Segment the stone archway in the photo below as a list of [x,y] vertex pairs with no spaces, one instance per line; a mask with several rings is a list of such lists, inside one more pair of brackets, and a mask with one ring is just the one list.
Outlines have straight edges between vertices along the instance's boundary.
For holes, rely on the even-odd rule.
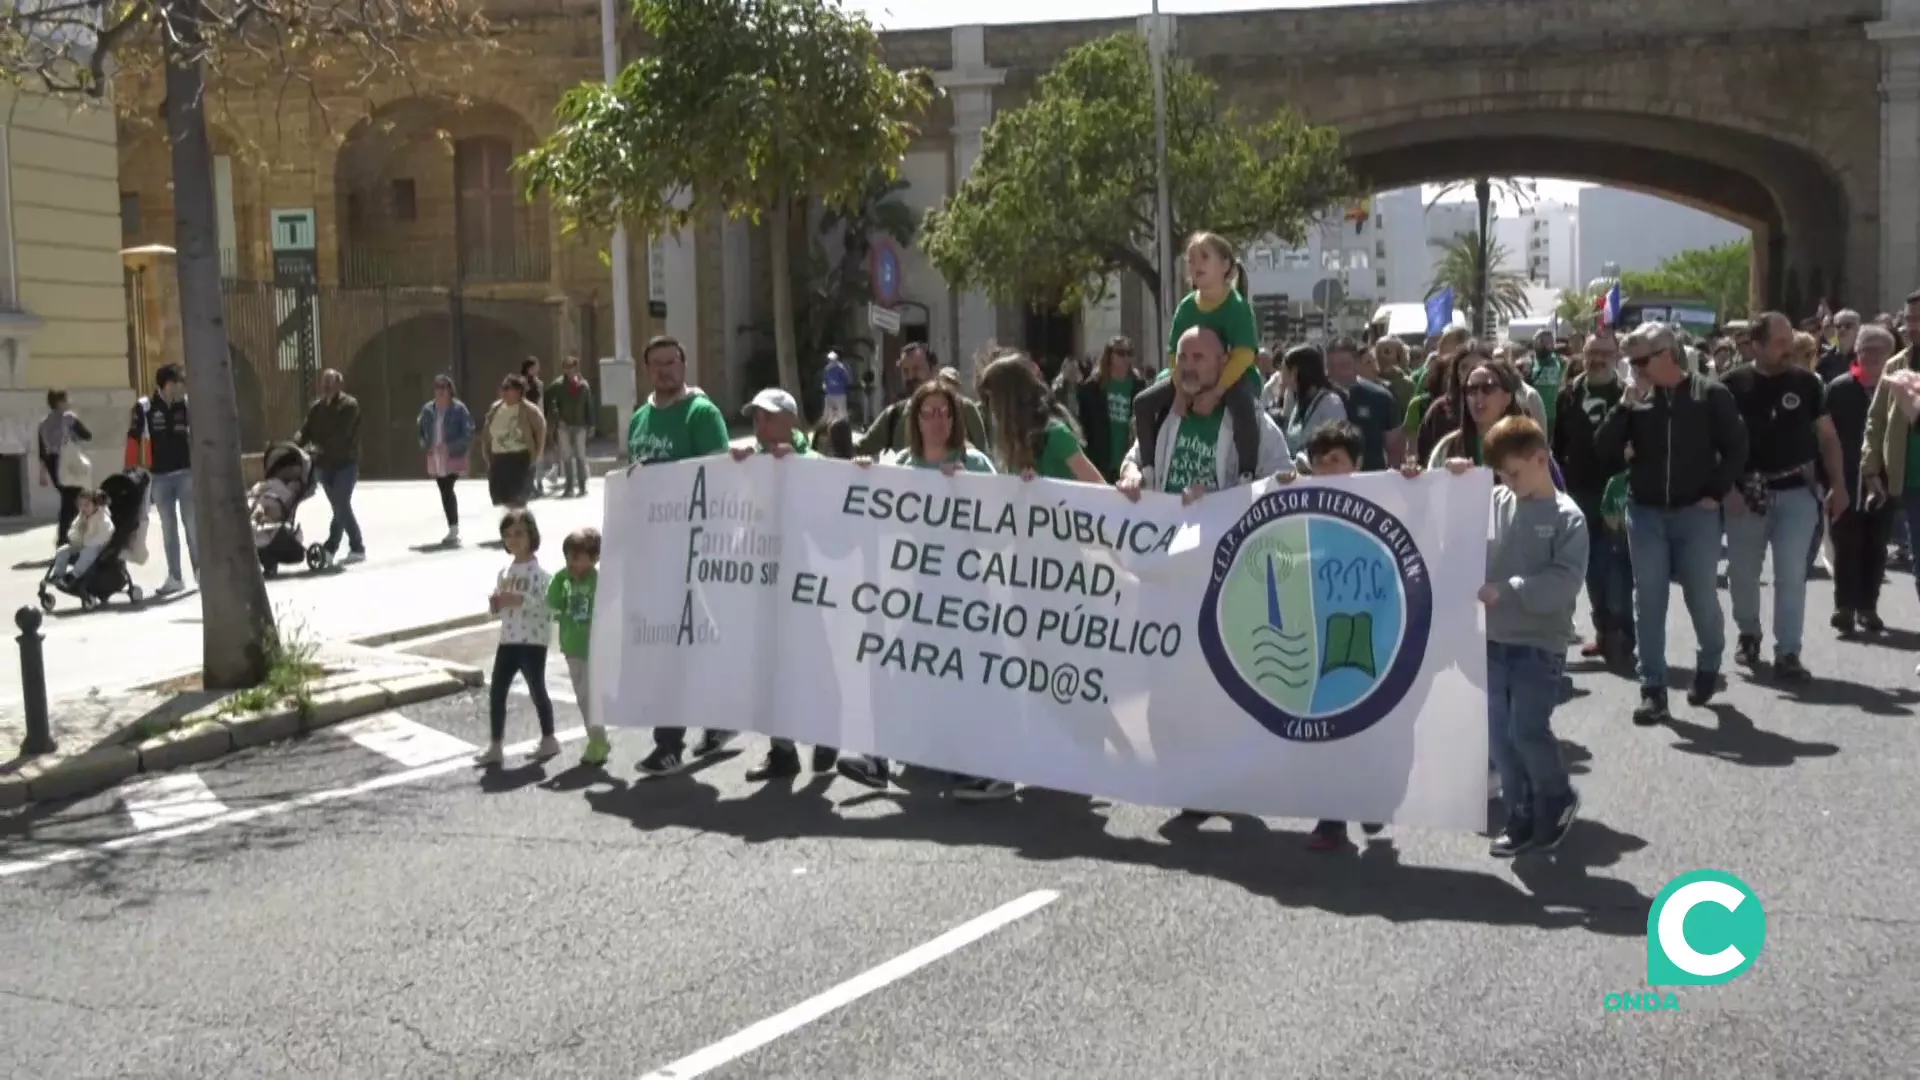
[[526,202],[507,167],[512,157],[528,150],[538,138],[532,125],[514,109],[491,100],[461,101],[438,97],[409,97],[386,104],[351,128],[334,160],[339,281],[347,285],[450,285],[463,281],[546,281],[549,271],[549,216],[544,201]]
[[[355,353],[350,367],[344,372],[348,391],[359,401],[362,411],[362,470],[368,478],[412,478],[423,474],[416,422],[420,408],[431,398],[434,377],[449,374],[478,422],[495,396],[496,372],[512,371],[532,352],[527,337],[510,323],[464,312],[457,326],[451,314],[445,310],[416,315],[398,322],[367,340]],[[482,465],[476,453],[471,467],[477,472]]]
[[1852,208],[1843,178],[1797,146],[1735,129],[1673,117],[1603,110],[1517,108],[1360,125],[1347,138],[1354,169],[1370,187],[1385,188],[1477,175],[1547,175],[1594,181],[1660,195],[1713,213],[1751,229],[1755,235],[1755,303],[1805,314],[1823,297],[1841,303],[1850,288],[1849,269],[1873,260],[1853,252],[1849,226]]

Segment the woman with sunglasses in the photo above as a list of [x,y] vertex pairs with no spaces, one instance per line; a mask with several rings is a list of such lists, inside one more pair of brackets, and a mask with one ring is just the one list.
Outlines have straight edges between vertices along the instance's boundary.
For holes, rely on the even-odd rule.
[[[1470,460],[1476,465],[1485,465],[1481,442],[1484,434],[1506,416],[1532,415],[1525,394],[1527,387],[1517,368],[1508,360],[1496,358],[1482,346],[1475,344],[1456,365],[1457,381],[1453,414],[1460,418],[1456,429],[1441,438],[1429,457],[1428,468],[1441,468],[1447,460],[1457,458]],[[1555,487],[1564,491],[1565,483],[1557,463],[1550,463]]]

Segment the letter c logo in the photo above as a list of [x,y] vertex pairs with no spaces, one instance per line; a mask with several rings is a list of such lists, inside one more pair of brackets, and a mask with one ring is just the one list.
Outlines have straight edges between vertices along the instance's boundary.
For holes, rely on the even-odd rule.
[[1740,889],[1724,881],[1714,880],[1696,880],[1682,886],[1667,897],[1658,915],[1657,932],[1659,946],[1671,963],[1688,974],[1703,979],[1715,980],[1727,975],[1747,962],[1747,958],[1737,947],[1730,945],[1711,955],[1703,954],[1692,948],[1686,937],[1685,922],[1689,913],[1700,904],[1714,904],[1730,912],[1737,911],[1749,897]]

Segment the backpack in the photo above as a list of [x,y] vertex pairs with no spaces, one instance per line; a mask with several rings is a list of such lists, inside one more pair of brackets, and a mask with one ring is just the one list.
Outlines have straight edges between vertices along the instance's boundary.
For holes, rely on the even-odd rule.
[[[1251,480],[1259,459],[1260,430],[1258,401],[1241,383],[1237,383],[1223,396],[1222,403],[1228,410],[1227,419],[1232,425],[1235,458],[1231,472],[1243,481]],[[1139,463],[1143,471],[1153,468],[1159,432],[1172,410],[1177,392],[1170,378],[1143,391],[1134,399],[1133,416]]]

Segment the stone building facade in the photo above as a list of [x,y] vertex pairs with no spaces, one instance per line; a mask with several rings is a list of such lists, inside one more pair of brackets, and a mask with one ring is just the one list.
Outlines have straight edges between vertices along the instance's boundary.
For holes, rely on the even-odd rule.
[[[1186,16],[1168,20],[1173,47],[1249,111],[1284,103],[1345,133],[1356,171],[1378,189],[1479,174],[1561,176],[1644,190],[1710,210],[1755,230],[1755,294],[1793,311],[1810,311],[1819,299],[1879,310],[1920,284],[1920,0],[1729,0],[1442,0],[1416,4]],[[592,245],[561,236],[542,206],[519,203],[502,185],[501,155],[519,152],[549,129],[552,105],[567,87],[600,74],[596,7],[571,0],[495,5],[501,48],[478,60],[449,53],[420,66],[457,72],[432,93],[399,84],[302,100],[225,93],[215,139],[231,153],[237,276],[270,277],[273,210],[312,208],[322,282],[351,291],[385,285],[412,315],[321,323],[328,363],[408,381],[430,363],[375,358],[426,355],[460,331],[417,290],[458,286],[467,309],[490,305],[488,349],[609,353],[608,276]],[[937,207],[969,174],[992,116],[1020,103],[1063,50],[1117,30],[1149,30],[1144,19],[906,31],[884,35],[890,61],[932,69],[946,93],[903,165],[913,208]],[[769,310],[765,236],[759,228],[714,220],[633,256],[636,336],[663,329],[693,344],[697,380],[731,404],[747,392],[744,370]],[[1089,352],[1111,331],[1151,336],[1152,308],[1136,284],[1117,289],[1114,303],[1064,323],[949,289],[914,250],[903,252],[902,332],[877,343],[888,354],[909,335],[962,362],[989,339]],[[165,162],[152,135],[123,131],[122,187],[144,207],[133,242],[164,240]],[[544,306],[551,321],[504,314]]]

